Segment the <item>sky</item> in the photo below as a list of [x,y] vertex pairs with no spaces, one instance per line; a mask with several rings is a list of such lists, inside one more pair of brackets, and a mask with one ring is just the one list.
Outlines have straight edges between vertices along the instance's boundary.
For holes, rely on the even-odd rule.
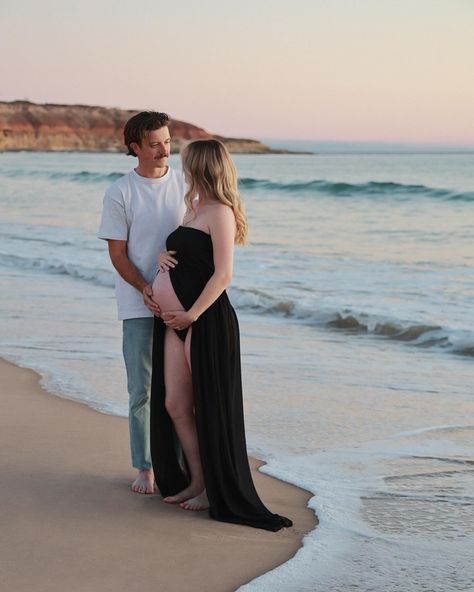
[[167,112],[173,117],[196,124],[213,133],[236,137],[453,144],[474,146],[474,0],[211,0],[163,2],[159,0],[83,0],[74,3],[67,0],[18,0],[2,3],[0,10],[0,100],[27,100],[44,103],[87,104],[134,109],[153,109]]

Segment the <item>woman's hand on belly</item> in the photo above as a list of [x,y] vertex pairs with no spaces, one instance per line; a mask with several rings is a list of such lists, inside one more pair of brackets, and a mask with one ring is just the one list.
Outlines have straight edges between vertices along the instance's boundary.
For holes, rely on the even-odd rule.
[[196,319],[187,311],[170,311],[166,312],[162,312],[160,317],[164,320],[165,325],[173,329],[182,330],[188,328]]

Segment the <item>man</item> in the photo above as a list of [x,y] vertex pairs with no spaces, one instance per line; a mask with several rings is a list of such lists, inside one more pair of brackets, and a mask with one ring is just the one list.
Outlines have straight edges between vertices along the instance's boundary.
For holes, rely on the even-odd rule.
[[116,271],[115,281],[119,320],[123,320],[123,352],[127,374],[129,401],[129,423],[132,464],[138,471],[138,475],[132,485],[132,491],[139,493],[153,493],[155,489],[150,450],[150,400],[153,315],[159,314],[159,308],[153,300],[151,284],[156,273],[158,253],[165,249],[165,239],[182,221],[185,209],[184,203],[185,185],[183,175],[167,166],[170,149],[169,117],[165,113],[151,112],[141,112],[130,119],[125,125],[124,138],[129,154],[138,158],[138,166],[109,187],[105,193],[102,217],[98,237],[107,241],[110,258]]

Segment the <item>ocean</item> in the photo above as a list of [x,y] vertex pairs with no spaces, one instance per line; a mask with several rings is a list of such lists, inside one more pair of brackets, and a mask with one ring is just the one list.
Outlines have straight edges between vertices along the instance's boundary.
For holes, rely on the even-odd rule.
[[[250,245],[236,249],[234,276],[229,293],[240,320],[248,451],[267,462],[263,471],[311,491],[310,505],[321,521],[292,560],[239,589],[243,592],[421,591],[446,592],[474,587],[474,455],[474,372],[474,250],[472,242],[474,215],[474,153],[337,153],[332,151],[310,155],[234,155],[250,226]],[[116,317],[112,270],[104,243],[96,238],[104,191],[109,184],[135,165],[133,159],[119,154],[47,153],[0,153],[0,280],[2,289],[0,356],[41,373],[45,388],[109,414],[127,415],[127,396],[121,350],[121,327]],[[171,156],[171,166],[179,167],[179,156]]]

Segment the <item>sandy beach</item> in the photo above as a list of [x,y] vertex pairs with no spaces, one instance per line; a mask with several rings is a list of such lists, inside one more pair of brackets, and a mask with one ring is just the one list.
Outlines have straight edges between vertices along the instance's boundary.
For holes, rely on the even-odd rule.
[[251,459],[253,474],[258,489],[266,504],[274,511],[292,517],[295,526],[276,533],[212,521],[205,512],[191,513],[163,503],[159,495],[145,496],[132,493],[129,487],[134,473],[129,465],[128,428],[125,419],[99,413],[83,405],[51,395],[41,388],[38,374],[0,359],[2,381],[0,403],[1,476],[0,505],[2,532],[0,551],[2,558],[1,584],[4,590],[45,592],[64,591],[126,591],[151,588],[168,592],[205,591],[230,591],[286,561],[296,553],[305,534],[315,526],[316,520],[312,511],[306,507],[309,496],[307,492],[259,473],[257,460]]

